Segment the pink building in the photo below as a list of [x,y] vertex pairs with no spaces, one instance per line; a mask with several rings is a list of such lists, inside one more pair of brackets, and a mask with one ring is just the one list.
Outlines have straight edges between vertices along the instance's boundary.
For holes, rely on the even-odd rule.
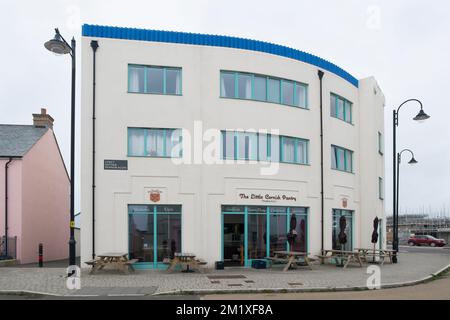
[[53,131],[53,118],[47,114],[45,109],[41,109],[41,114],[33,114],[33,125],[14,125],[0,124],[0,237],[2,244],[0,254],[5,256],[5,234],[10,239],[18,238],[14,249],[14,240],[8,240],[8,255],[13,256],[16,249],[16,258],[21,264],[37,262],[39,242],[43,244],[44,250],[44,262],[68,258],[70,180]]

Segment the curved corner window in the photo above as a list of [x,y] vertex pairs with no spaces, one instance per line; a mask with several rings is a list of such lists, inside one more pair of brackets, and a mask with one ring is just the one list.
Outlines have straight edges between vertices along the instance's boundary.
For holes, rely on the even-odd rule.
[[232,131],[222,131],[221,148],[222,159],[233,160],[267,161],[274,162],[278,162],[296,164],[309,164],[308,153],[309,141],[304,139],[294,137],[282,136],[256,132]]
[[269,102],[308,109],[307,97],[308,85],[290,80],[255,74],[230,71],[220,71],[220,96],[223,98],[230,98],[250,100]]
[[181,68],[134,65],[130,64],[128,67],[128,92],[133,93],[163,94],[166,95],[181,95]]

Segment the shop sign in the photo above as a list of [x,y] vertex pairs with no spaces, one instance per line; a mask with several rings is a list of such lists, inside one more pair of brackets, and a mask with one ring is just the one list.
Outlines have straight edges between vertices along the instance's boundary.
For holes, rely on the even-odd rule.
[[245,204],[253,203],[296,203],[298,200],[298,192],[294,191],[287,191],[281,190],[283,191],[271,190],[256,190],[238,189],[236,193],[237,195],[237,203],[247,203]]

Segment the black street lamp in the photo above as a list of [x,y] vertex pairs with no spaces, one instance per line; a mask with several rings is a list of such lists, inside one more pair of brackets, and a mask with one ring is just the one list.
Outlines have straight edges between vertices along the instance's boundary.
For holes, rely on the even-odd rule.
[[394,249],[393,263],[397,263],[397,253],[399,248],[398,233],[398,209],[396,184],[397,180],[397,176],[396,171],[398,163],[396,147],[396,130],[399,124],[399,120],[398,115],[400,110],[402,106],[409,102],[416,102],[420,104],[420,110],[418,114],[413,118],[413,120],[421,122],[426,120],[430,118],[423,110],[423,106],[421,101],[417,99],[410,99],[403,102],[398,108],[393,110],[393,251]]
[[61,35],[57,27],[56,29],[54,38],[46,42],[44,45],[46,49],[58,55],[70,54],[72,63],[71,88],[71,139],[70,170],[70,229],[69,252],[69,265],[71,266],[76,264],[76,242],[74,236],[74,230],[75,224],[74,219],[75,215],[74,211],[75,177],[75,88],[76,46],[76,42],[74,38],[72,38],[70,46],[67,42]]
[[417,164],[418,162],[415,158],[414,153],[409,149],[403,149],[402,151],[397,154],[397,172],[396,191],[396,204],[397,220],[397,224],[398,226],[398,222],[399,202],[399,191],[400,173],[400,169],[401,157],[403,153],[404,152],[408,152],[411,154],[411,158],[408,164],[413,165]]

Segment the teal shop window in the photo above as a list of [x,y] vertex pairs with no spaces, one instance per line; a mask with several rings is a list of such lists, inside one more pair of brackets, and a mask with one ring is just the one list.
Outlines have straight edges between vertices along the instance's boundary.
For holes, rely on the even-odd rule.
[[151,66],[129,65],[128,68],[128,92],[135,93],[166,94],[164,95],[181,95],[181,68],[163,67]]
[[349,172],[352,173],[353,171],[353,151],[347,149],[332,145],[331,148],[331,165],[332,169]]
[[182,157],[182,140],[181,129],[167,129],[145,128],[128,128],[128,156],[157,157]]
[[352,123],[352,103],[349,101],[337,95],[332,93],[330,96],[330,115],[335,118],[342,120],[349,123]]
[[230,71],[220,71],[220,96],[223,98],[233,98],[269,102],[303,108],[307,109],[307,85],[290,80],[255,74]]

